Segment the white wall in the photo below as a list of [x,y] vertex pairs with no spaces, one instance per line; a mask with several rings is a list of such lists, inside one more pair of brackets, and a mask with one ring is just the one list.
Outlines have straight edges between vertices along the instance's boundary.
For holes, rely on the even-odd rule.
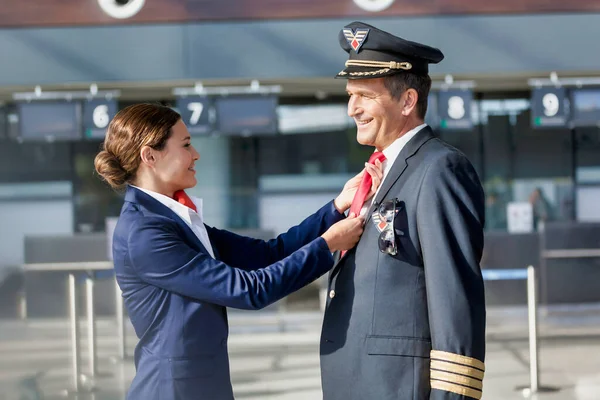
[[73,204],[71,200],[49,200],[37,201],[33,200],[25,201],[0,201],[0,268],[19,265],[24,262],[24,239],[25,235],[73,234]]
[[576,195],[577,202],[576,206],[577,214],[577,221],[582,222],[600,222],[600,184],[599,186],[581,187],[577,188],[577,197]]

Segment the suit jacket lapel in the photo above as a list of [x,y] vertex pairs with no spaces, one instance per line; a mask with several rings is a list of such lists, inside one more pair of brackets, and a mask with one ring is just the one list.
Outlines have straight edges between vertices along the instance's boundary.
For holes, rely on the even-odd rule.
[[[404,172],[408,166],[408,161],[426,142],[435,137],[430,127],[426,126],[413,137],[404,147],[399,154],[387,175],[382,183],[380,188],[374,200],[373,204],[380,204],[393,186]],[[368,211],[365,220],[365,225],[369,222],[373,213]]]
[[205,253],[210,254],[202,243],[188,225],[173,211],[168,207],[144,192],[130,186],[127,186],[127,190],[125,196],[125,201],[127,201],[138,204],[153,213],[172,219],[183,231],[186,238],[194,243]]
[[[390,190],[404,172],[408,166],[408,160],[428,141],[435,137],[430,127],[426,126],[413,137],[404,147],[399,154],[383,182],[379,191],[373,203],[375,207],[383,201]],[[337,274],[350,254],[347,254],[343,259],[334,255],[334,266],[329,277],[329,284]],[[374,206],[366,212],[365,225],[370,221]]]

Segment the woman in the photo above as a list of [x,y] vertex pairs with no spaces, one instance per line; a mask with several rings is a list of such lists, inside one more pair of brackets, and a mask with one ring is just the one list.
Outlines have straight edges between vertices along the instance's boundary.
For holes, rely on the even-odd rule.
[[[113,256],[116,275],[131,321],[140,340],[135,350],[136,375],[129,390],[128,399],[150,400],[155,399],[205,399],[216,400],[233,398],[227,350],[228,325],[225,307],[260,309],[295,291],[327,272],[334,265],[331,252],[353,248],[362,233],[363,218],[345,218],[342,214],[348,207],[365,170],[348,182],[338,197],[297,226],[269,242],[244,237],[203,225],[201,203],[192,201],[182,190],[196,185],[194,165],[199,155],[190,143],[190,136],[178,113],[167,107],[148,104],[139,104],[125,108],[116,115],[109,126],[103,150],[95,158],[95,170],[114,188],[126,187],[125,201],[114,233]],[[365,167],[373,178],[372,194],[382,179],[381,165]]]

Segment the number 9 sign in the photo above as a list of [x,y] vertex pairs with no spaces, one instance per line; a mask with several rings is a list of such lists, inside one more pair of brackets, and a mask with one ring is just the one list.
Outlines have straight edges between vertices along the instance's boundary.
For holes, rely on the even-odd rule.
[[542,98],[542,104],[544,109],[543,112],[547,117],[551,117],[555,116],[558,112],[560,107],[560,103],[557,95],[553,93],[546,93]]
[[569,116],[567,100],[567,93],[565,87],[543,87],[532,89],[531,106],[531,123],[533,128],[563,128],[567,127]]

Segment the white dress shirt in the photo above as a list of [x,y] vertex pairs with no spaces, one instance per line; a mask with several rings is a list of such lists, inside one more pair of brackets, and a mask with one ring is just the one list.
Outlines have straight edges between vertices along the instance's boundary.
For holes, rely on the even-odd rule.
[[214,258],[214,254],[206,228],[203,222],[202,212],[203,200],[200,198],[189,196],[192,201],[195,205],[198,211],[197,212],[190,208],[165,195],[149,190],[132,185],[131,186],[142,191],[155,199],[170,209],[182,219],[191,229],[212,257]]
[[365,202],[361,211],[361,216],[365,215],[367,211],[371,206],[388,174],[401,151],[412,138],[428,124],[422,124],[407,132],[393,142],[386,148],[382,150],[382,152],[386,158],[383,162],[383,179],[375,194],[370,201]]

